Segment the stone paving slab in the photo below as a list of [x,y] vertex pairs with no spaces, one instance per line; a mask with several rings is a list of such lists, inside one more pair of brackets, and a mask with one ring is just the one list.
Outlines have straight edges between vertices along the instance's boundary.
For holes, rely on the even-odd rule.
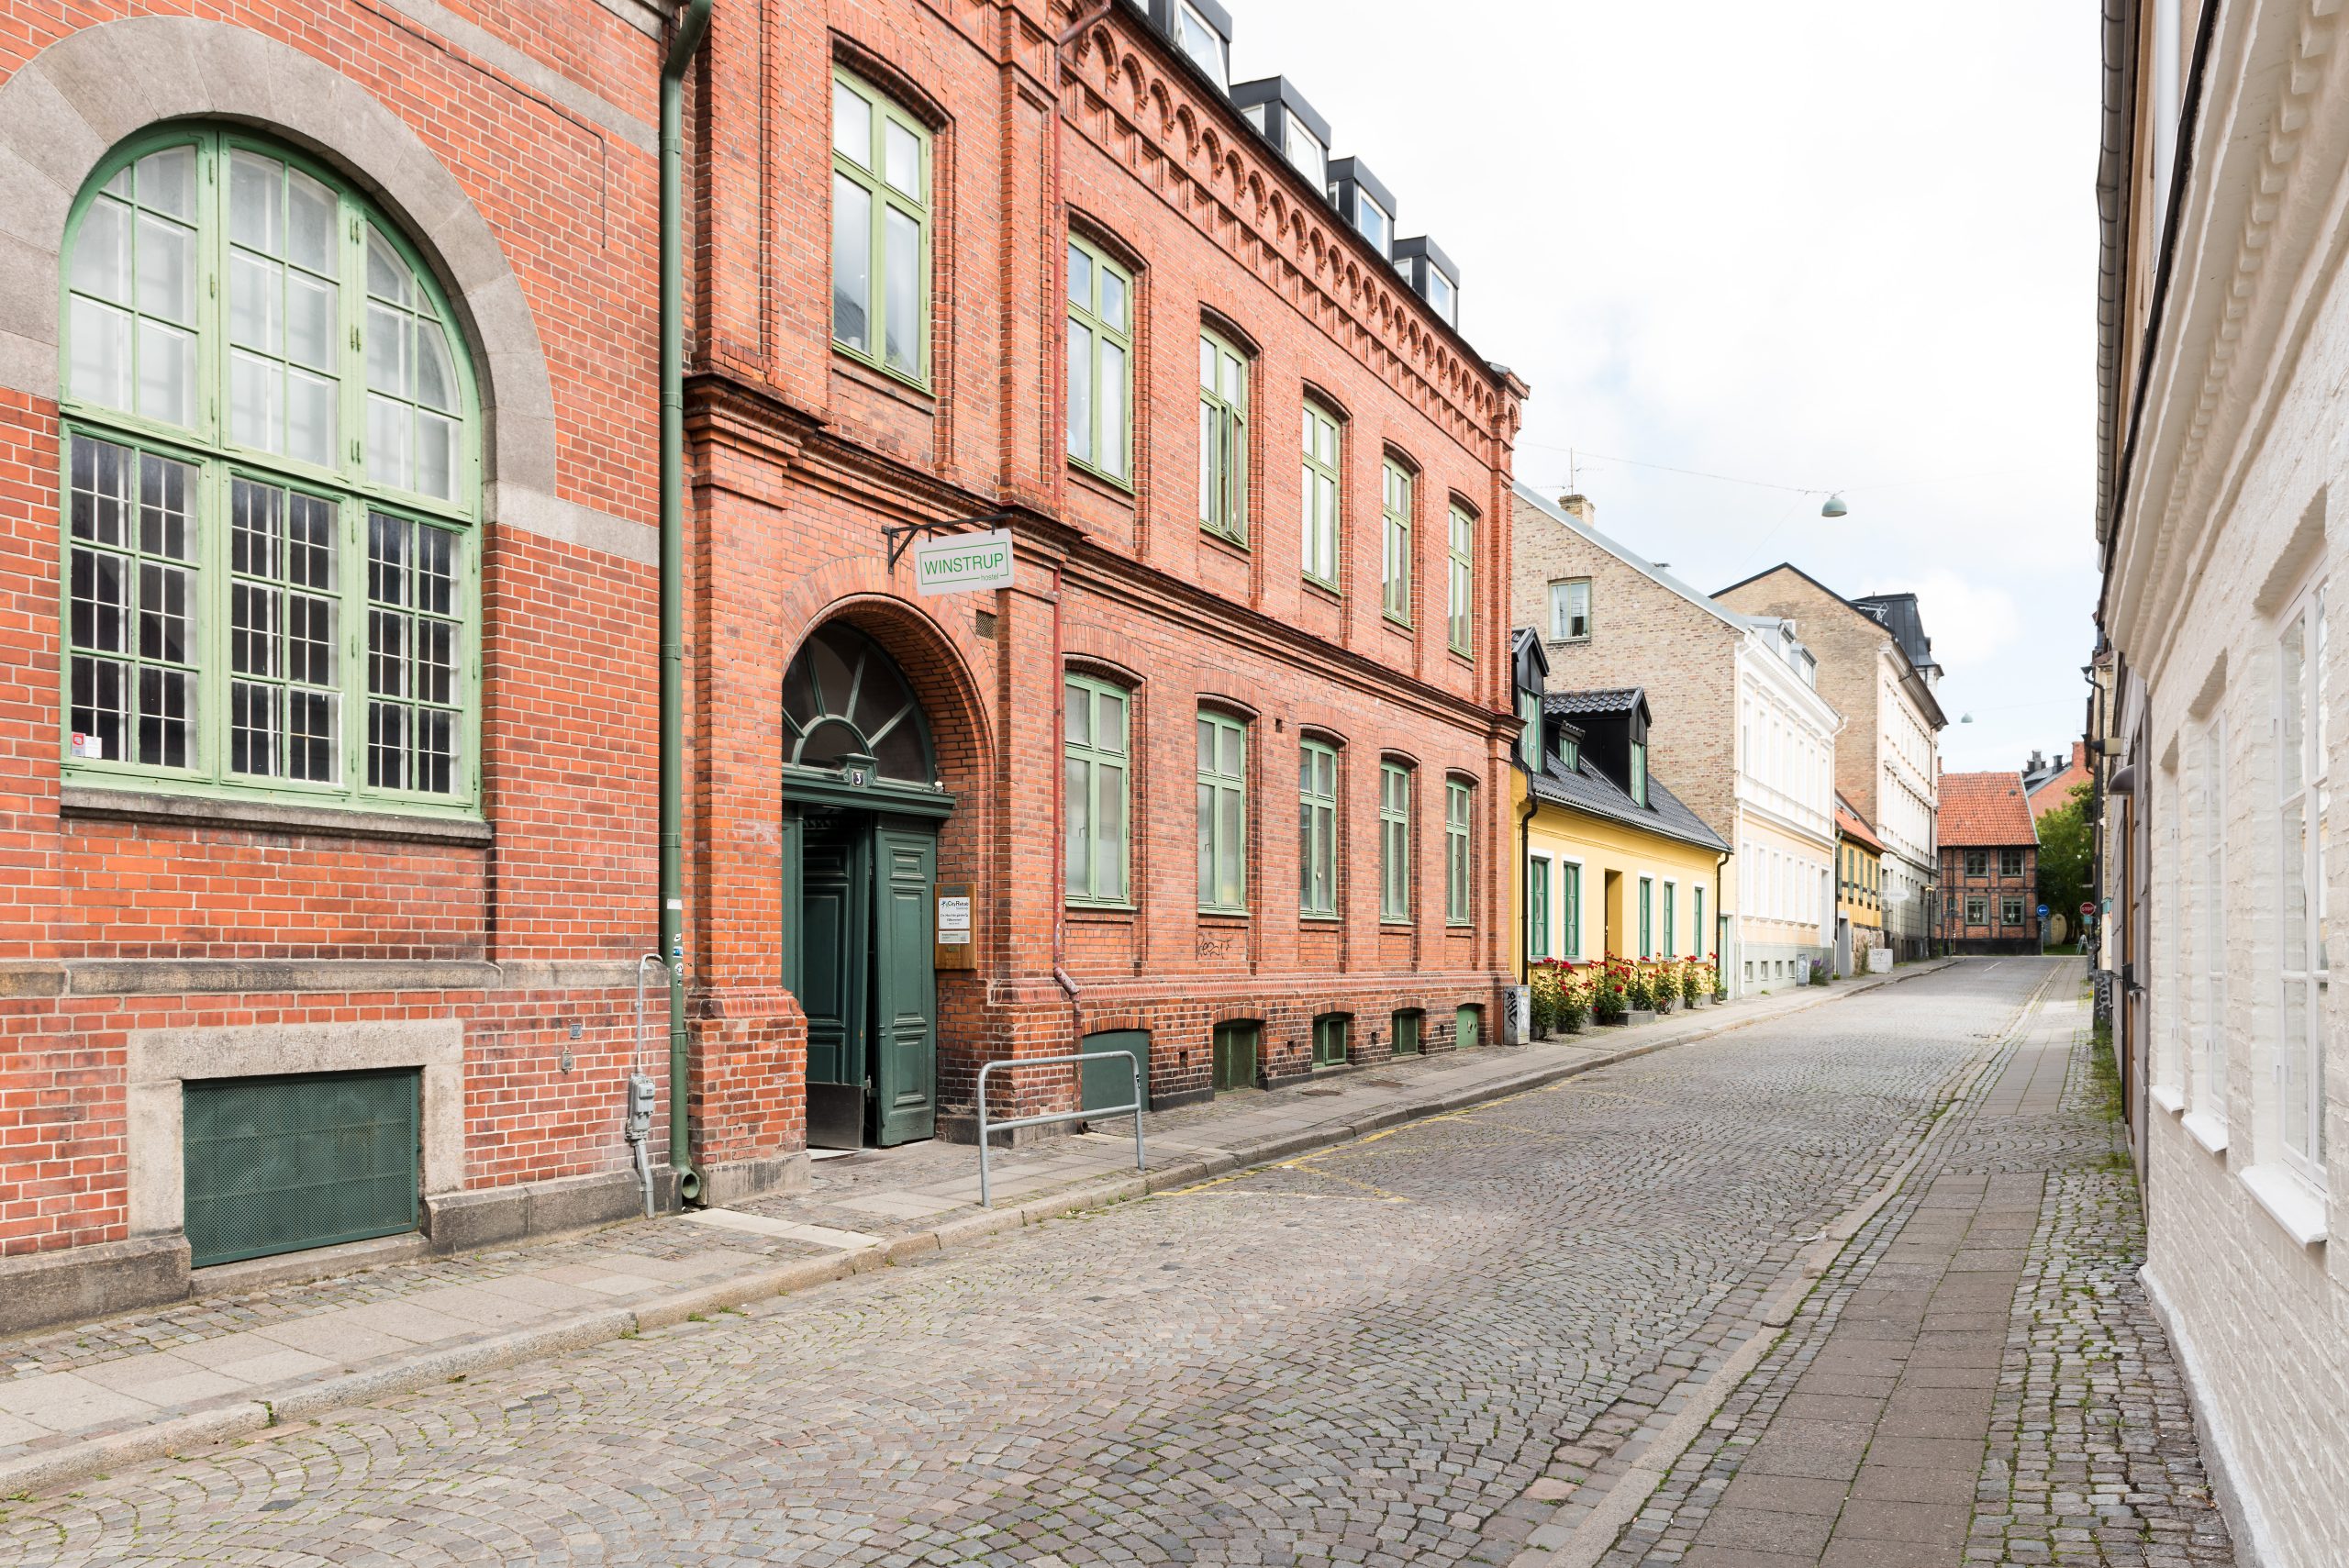
[[[977,1210],[976,1151],[936,1142],[818,1162],[809,1191],[765,1197],[731,1209],[640,1221],[545,1245],[383,1263],[358,1273],[186,1303],[0,1344],[0,1496],[28,1485],[54,1486],[93,1470],[271,1424],[283,1407],[317,1405],[323,1388],[378,1393],[712,1311],[1142,1190],[1132,1183],[1131,1143],[1108,1130],[999,1153],[994,1213]],[[1922,964],[1878,977],[1535,1045],[1431,1054],[1311,1084],[1312,1095],[1251,1092],[1147,1118],[1151,1184],[1189,1182],[1665,1047],[1784,1017],[1939,969]]]

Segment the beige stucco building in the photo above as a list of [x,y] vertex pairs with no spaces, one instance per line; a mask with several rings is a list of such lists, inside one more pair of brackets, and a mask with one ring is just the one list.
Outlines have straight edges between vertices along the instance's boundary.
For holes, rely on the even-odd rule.
[[1938,768],[1937,735],[1946,721],[1933,692],[1940,673],[1921,628],[1914,595],[1887,595],[1848,600],[1791,564],[1783,563],[1720,591],[1714,597],[1736,612],[1789,619],[1818,661],[1817,688],[1846,719],[1836,752],[1835,785],[1873,827],[1884,845],[1884,929],[1887,940],[1903,959],[1922,956],[1929,938],[1937,877],[1936,813]]
[[1516,488],[1512,619],[1539,629],[1555,690],[1640,687],[1655,717],[1653,763],[1692,811],[1733,849],[1721,887],[1720,974],[1733,994],[1794,984],[1805,963],[1825,962],[1832,949],[1835,920],[1833,794],[1841,717],[1816,686],[1811,653],[1780,617],[1743,614],[1690,587],[1597,529],[1586,498],[1552,501],[1521,484]]
[[2349,673],[2328,621],[2349,575],[2349,528],[2332,524],[2332,491],[2349,492],[2349,286],[2340,271],[2343,203],[2349,203],[2349,16],[2330,0],[2243,0],[2206,14],[2191,0],[2106,6],[2098,539],[2104,566],[2099,667],[2105,920],[2099,954],[2136,1101],[2149,1243],[2143,1281],[2166,1325],[2202,1425],[2203,1452],[2244,1565],[2331,1568],[2349,1561],[2349,1023],[2329,986],[2332,910],[2349,907],[2343,851],[2329,829],[2333,760],[2349,778]]

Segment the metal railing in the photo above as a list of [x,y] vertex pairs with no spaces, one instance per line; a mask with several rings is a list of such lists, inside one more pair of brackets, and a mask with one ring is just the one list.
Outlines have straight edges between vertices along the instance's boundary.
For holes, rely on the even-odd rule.
[[[990,1132],[1032,1126],[1052,1125],[1130,1114],[1133,1119],[1136,1170],[1146,1170],[1142,1115],[1144,1109],[1141,1062],[1132,1051],[1120,1050],[1038,1058],[993,1061],[981,1065],[977,1088],[977,1133],[980,1154],[981,1207],[991,1208]],[[1077,1065],[1079,1100],[1083,1100],[1083,1066],[1089,1063],[1107,1063],[1114,1059],[1127,1064],[1133,1092],[1130,1105],[1046,1114],[990,1122],[986,1096],[988,1074],[998,1069],[1017,1069],[1063,1065]]]

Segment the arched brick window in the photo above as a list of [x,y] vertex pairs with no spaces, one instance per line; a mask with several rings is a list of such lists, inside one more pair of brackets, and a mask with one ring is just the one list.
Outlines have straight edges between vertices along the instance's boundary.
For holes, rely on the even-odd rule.
[[71,779],[144,788],[445,813],[469,810],[478,799],[479,402],[472,368],[443,295],[401,234],[344,181],[300,154],[233,128],[180,125],[147,132],[102,160],[72,207],[63,272],[64,766]]

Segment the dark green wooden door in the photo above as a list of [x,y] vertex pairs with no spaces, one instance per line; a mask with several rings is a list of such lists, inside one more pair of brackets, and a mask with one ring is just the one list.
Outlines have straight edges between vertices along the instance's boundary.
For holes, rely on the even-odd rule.
[[1260,1026],[1252,1022],[1218,1025],[1214,1030],[1212,1045],[1212,1087],[1218,1091],[1252,1087],[1256,1083]]
[[807,1079],[810,1083],[863,1086],[867,1075],[865,1047],[867,880],[863,873],[869,837],[833,817],[812,819],[807,827],[803,856],[801,909],[800,997],[808,1026]]
[[[1119,1062],[1107,1061],[1099,1064],[1083,1063],[1081,1109],[1091,1110],[1130,1105],[1138,1079]],[[1141,1104],[1149,1106],[1149,1032],[1143,1029],[1099,1030],[1083,1037],[1079,1049],[1086,1054],[1129,1054],[1137,1064]]]
[[874,1073],[877,1144],[887,1146],[933,1136],[935,1113],[935,986],[933,919],[936,840],[933,831],[883,826],[874,831]]
[[184,1088],[184,1226],[195,1266],[202,1266],[409,1231],[418,1225],[420,1075],[414,1068],[378,1072],[193,1082]]
[[1416,1010],[1398,1011],[1392,1016],[1392,1053],[1397,1056],[1419,1054],[1421,1048],[1421,1034],[1425,1015]]

